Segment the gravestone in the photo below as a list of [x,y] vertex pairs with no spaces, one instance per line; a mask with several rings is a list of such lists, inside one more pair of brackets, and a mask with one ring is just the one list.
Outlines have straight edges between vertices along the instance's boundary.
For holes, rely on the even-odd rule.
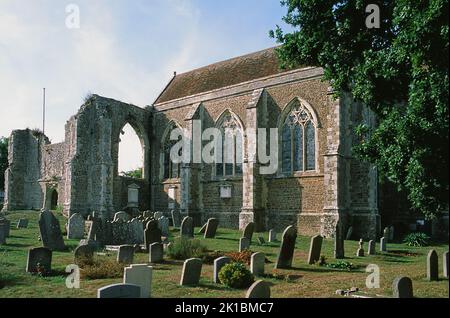
[[94,250],[93,246],[89,245],[80,245],[75,249],[74,254],[74,263],[77,265],[86,264],[91,264],[93,260]]
[[374,240],[370,240],[368,244],[368,255],[375,255],[376,253],[376,242]]
[[271,229],[269,232],[269,235],[268,242],[276,242],[277,240],[277,234],[275,230]]
[[193,238],[194,236],[193,218],[191,217],[185,217],[182,222],[181,224],[181,228],[180,233],[181,237]]
[[386,241],[385,237],[382,237],[380,240],[380,252],[386,252],[387,250]]
[[65,250],[65,246],[59,223],[53,213],[48,210],[43,210],[39,216],[39,222],[40,236],[44,247],[48,248],[54,251],[61,251]]
[[219,220],[215,218],[210,218],[207,223],[206,226],[206,228],[204,236],[205,239],[210,238],[215,238],[215,237],[219,223]]
[[164,216],[162,212],[157,211],[157,212],[154,213],[154,218],[155,220],[159,220],[160,218]]
[[200,234],[204,234],[206,232],[207,224],[206,222],[198,231],[197,233]]
[[26,268],[26,272],[32,273],[36,273],[41,272],[46,274],[51,273],[52,253],[50,249],[43,247],[33,248],[28,251],[28,254]]
[[84,237],[84,231],[85,221],[83,217],[80,213],[75,213],[69,218],[67,228],[67,238],[70,239],[83,239]]
[[263,245],[266,243],[264,238],[262,237],[258,237],[257,242],[258,240],[258,244]]
[[151,298],[152,274],[152,270],[154,269],[146,264],[136,264],[129,267],[125,267],[124,271],[123,284],[131,284],[136,285],[140,287],[140,298]]
[[449,253],[448,251],[443,253],[443,274],[444,278],[449,278]]
[[277,259],[275,268],[279,269],[288,268],[292,267],[292,263],[297,235],[297,231],[294,226],[289,226],[284,231],[282,236],[282,240],[280,250]]
[[130,219],[129,214],[123,211],[120,211],[114,214],[113,222],[117,221],[128,222]]
[[250,241],[251,242],[255,228],[255,223],[253,222],[249,222],[245,227],[243,233],[243,237],[248,238]]
[[389,231],[389,227],[385,227],[383,231],[383,237],[385,238],[386,244],[389,240],[390,235]]
[[181,279],[180,281],[180,285],[183,286],[189,285],[193,286],[198,285],[200,278],[202,266],[202,260],[197,258],[192,258],[185,261],[183,266]]
[[340,221],[339,220],[335,228],[334,245],[334,258],[337,259],[341,259],[345,258],[345,251],[344,244],[343,229],[342,225]]
[[257,252],[259,253],[253,253],[251,256],[250,269],[251,273],[255,275],[256,276],[260,276],[264,274],[265,266],[265,254],[263,253]]
[[17,229],[26,228],[28,227],[29,220],[27,219],[19,219],[17,223]]
[[128,185],[128,200],[127,207],[130,208],[138,208],[139,206],[139,191],[140,187],[139,186],[135,184],[130,184],[132,185]]
[[392,290],[393,288],[393,298],[413,298],[413,289],[412,280],[408,277],[398,277],[394,280]]
[[353,228],[354,227],[350,226],[347,231],[346,238],[346,240],[350,240],[352,236],[353,232]]
[[112,284],[98,289],[97,294],[97,298],[140,298],[141,294],[141,289],[138,285],[128,284]]
[[439,277],[438,260],[438,256],[435,250],[430,250],[427,256],[427,279],[430,281],[438,281]]
[[246,294],[246,298],[256,298],[254,299],[261,298],[270,298],[270,287],[268,283],[261,280],[259,280],[254,283],[249,289]]
[[6,244],[6,227],[5,229],[6,225],[3,223],[1,224],[0,225],[0,245],[2,245]]
[[389,229],[389,241],[392,242],[394,241],[394,226],[390,226]]
[[171,213],[172,217],[173,225],[175,228],[179,228],[181,225],[181,216],[179,211],[177,210],[172,210]]
[[250,240],[248,238],[244,237],[242,237],[241,239],[240,237],[239,246],[239,252],[243,252],[244,250],[248,250],[250,247]]
[[359,243],[359,247],[356,254],[357,257],[364,257],[364,253],[363,244],[364,244],[363,239],[360,239]]
[[120,245],[117,254],[117,261],[118,263],[131,264],[133,263],[134,256],[134,252],[135,250],[133,245]]
[[218,284],[220,283],[219,274],[219,273],[222,268],[222,267],[231,262],[231,259],[228,257],[224,256],[214,260],[213,280],[214,283]]
[[154,243],[149,245],[149,262],[152,263],[159,263],[163,261],[163,253],[164,247],[162,243]]
[[145,219],[149,218],[153,218],[153,214],[154,215],[151,211],[144,211],[143,214],[143,218]]
[[311,265],[316,263],[320,258],[322,245],[323,241],[323,237],[319,235],[317,235],[311,238],[309,253],[308,260],[308,264]]
[[0,220],[0,225],[1,227],[3,224],[4,229],[4,234],[5,238],[7,238],[11,235],[10,234],[11,221],[3,217],[1,217]]
[[163,216],[164,217],[159,218],[158,221],[159,227],[161,230],[161,235],[167,237],[169,234],[169,220],[168,218]]
[[153,220],[153,221],[148,222],[146,228],[144,232],[144,240],[145,250],[148,251],[150,245],[154,243],[160,243],[162,242],[161,238],[162,234],[160,228],[159,230],[157,221]]
[[139,245],[144,243],[144,228],[143,223],[137,218],[133,218],[128,224],[130,233],[129,238],[129,242],[126,243],[135,244],[139,244]]

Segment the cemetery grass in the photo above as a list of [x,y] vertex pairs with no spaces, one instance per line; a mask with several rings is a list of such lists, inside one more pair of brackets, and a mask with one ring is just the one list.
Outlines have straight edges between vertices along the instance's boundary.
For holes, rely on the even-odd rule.
[[[443,244],[420,248],[409,247],[404,244],[388,244],[389,253],[380,253],[377,243],[377,255],[358,258],[354,256],[358,247],[358,241],[345,241],[346,261],[356,265],[353,271],[339,270],[317,265],[308,265],[306,261],[309,249],[310,238],[299,236],[297,240],[292,269],[286,270],[273,270],[279,248],[280,242],[257,244],[257,238],[262,235],[267,241],[268,233],[254,233],[251,250],[255,252],[263,252],[271,263],[266,263],[265,269],[267,277],[260,277],[271,284],[272,298],[316,298],[341,297],[334,294],[336,290],[357,287],[365,294],[369,296],[379,295],[388,297],[392,295],[392,282],[396,276],[409,276],[413,281],[415,297],[425,298],[448,297],[448,280],[442,277],[442,253],[448,250],[448,245]],[[78,240],[64,240],[68,250],[64,252],[53,252],[51,277],[35,276],[25,272],[27,253],[29,248],[41,246],[38,236],[38,211],[22,211],[8,214],[11,224],[11,235],[7,240],[7,244],[0,246],[0,298],[95,298],[97,289],[110,284],[122,282],[122,277],[90,280],[81,278],[81,289],[68,289],[65,282],[68,275],[65,271],[66,266],[73,263],[73,251],[78,244]],[[213,265],[203,264],[200,286],[194,287],[179,287],[183,261],[171,260],[166,257],[164,264],[153,264],[153,274],[152,297],[159,298],[240,298],[245,296],[246,290],[231,289],[212,282]],[[203,239],[203,235],[194,235],[212,251],[235,252],[239,247],[240,231],[219,228],[215,239]],[[427,282],[426,277],[426,258],[428,251],[433,248],[438,252],[440,280],[436,282]],[[366,279],[369,274],[364,271],[369,264],[377,264],[380,269],[380,289],[370,289],[366,288]],[[321,254],[325,256],[328,263],[337,262],[333,258],[333,240],[324,240]],[[134,264],[148,264],[148,254],[136,253]],[[27,229],[16,229],[15,224],[19,218],[28,218],[30,222]],[[113,251],[95,257],[99,260],[106,258],[115,261],[116,255]],[[62,229],[66,221],[64,217],[57,213]],[[172,240],[179,232],[171,228]],[[364,246],[367,253],[367,242]]]

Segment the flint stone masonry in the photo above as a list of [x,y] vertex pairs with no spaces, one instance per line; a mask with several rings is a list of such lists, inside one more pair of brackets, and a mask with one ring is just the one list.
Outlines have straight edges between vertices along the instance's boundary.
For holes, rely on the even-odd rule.
[[284,269],[292,267],[292,262],[295,248],[295,244],[297,236],[297,232],[294,226],[289,226],[284,230],[282,237],[282,241],[279,253],[277,259],[276,263],[275,268],[280,269]]
[[322,236],[318,235],[315,236],[311,238],[310,247],[308,258],[308,264],[312,265],[318,261],[319,261],[321,253],[323,238]]
[[215,237],[219,223],[219,220],[214,218],[210,218],[207,223],[206,226],[206,228],[204,236],[205,239],[210,238],[215,238]]
[[38,263],[42,269],[43,268],[44,273],[51,273],[52,256],[52,252],[50,249],[43,247],[33,248],[28,251],[27,261],[26,268],[26,272],[33,273],[38,273]]
[[140,287],[140,298],[151,298],[152,274],[153,268],[145,264],[134,264],[129,267],[125,267],[124,272],[123,284],[129,284],[136,285]]
[[412,280],[408,277],[398,277],[394,280],[392,290],[393,288],[393,297],[396,298],[413,298],[413,287]]
[[202,259],[192,258],[185,261],[183,266],[181,279],[180,281],[180,285],[183,286],[193,286],[198,285],[200,278],[202,266]]
[[80,239],[84,238],[85,221],[82,215],[78,213],[75,213],[69,218],[67,228],[67,238],[70,239]]
[[222,268],[222,267],[231,262],[231,259],[228,257],[224,256],[214,260],[213,278],[213,282],[217,284],[220,284],[219,273]]
[[270,298],[271,293],[270,291],[270,287],[268,283],[261,280],[260,280],[258,281],[257,281],[253,284],[252,285],[247,292],[245,298],[251,298],[258,299],[258,298],[262,299],[266,298]]
[[115,284],[109,285],[98,289],[97,294],[97,298],[141,298],[141,290],[140,286],[131,284]]
[[43,246],[48,248],[54,251],[62,251],[66,249],[64,242],[59,223],[53,213],[47,210],[45,210],[40,213],[39,218],[39,226],[41,239],[43,243]]
[[250,271],[256,276],[260,276],[264,274],[265,266],[265,254],[263,253],[258,252],[251,255]]

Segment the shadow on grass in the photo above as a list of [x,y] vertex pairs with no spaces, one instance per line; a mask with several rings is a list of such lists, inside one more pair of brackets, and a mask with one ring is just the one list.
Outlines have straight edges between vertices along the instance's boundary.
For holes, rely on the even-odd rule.
[[5,288],[3,287],[18,285],[22,280],[22,278],[17,275],[8,273],[0,273],[0,289]]
[[23,248],[30,247],[31,249],[31,246],[27,244],[11,243],[6,243],[8,244],[4,245],[4,247],[8,247]]

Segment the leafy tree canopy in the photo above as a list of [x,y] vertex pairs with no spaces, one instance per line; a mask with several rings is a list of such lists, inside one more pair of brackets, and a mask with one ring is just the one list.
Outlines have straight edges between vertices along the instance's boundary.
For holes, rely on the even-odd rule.
[[[405,190],[412,206],[430,219],[448,207],[448,162],[449,154],[448,137],[449,41],[448,37],[449,25],[448,0],[387,0],[383,1],[365,0],[284,0],[280,3],[287,8],[287,13],[283,20],[293,29],[286,31],[278,26],[271,34],[281,45],[278,52],[284,67],[308,64],[324,67],[325,79],[330,81],[337,95],[344,91],[350,92],[355,99],[368,105],[378,117],[378,125],[374,130],[361,125],[356,131],[364,138],[354,150],[359,157],[376,165],[381,175],[398,185],[399,190]],[[365,13],[368,4],[377,4],[380,10],[380,28],[368,28],[365,21],[371,13]]]
[[138,179],[142,179],[143,177],[142,168],[137,168],[137,169],[129,171],[122,171],[120,174],[125,177],[133,178]]

